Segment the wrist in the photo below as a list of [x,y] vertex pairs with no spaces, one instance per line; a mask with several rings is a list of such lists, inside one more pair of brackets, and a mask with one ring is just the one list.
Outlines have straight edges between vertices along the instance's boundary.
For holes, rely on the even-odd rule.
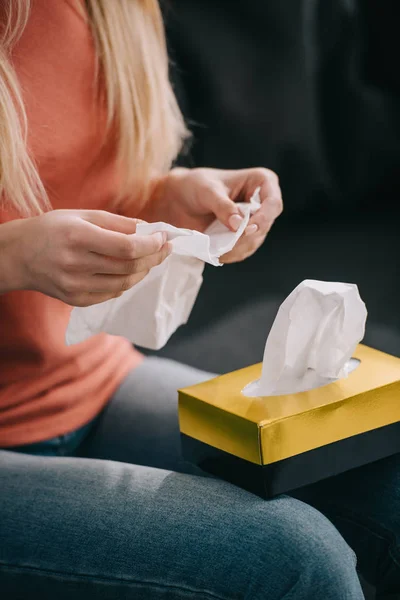
[[4,293],[19,290],[25,289],[26,285],[23,266],[20,254],[21,244],[23,237],[23,230],[26,219],[18,219],[0,225],[0,293]]
[[153,179],[151,185],[148,201],[138,216],[138,218],[151,222],[164,221],[168,223],[175,224],[175,220],[177,209],[177,204],[181,195],[179,194],[184,179],[191,170],[183,167],[177,167],[170,170],[167,174]]
[[169,204],[171,197],[171,189],[173,182],[177,176],[176,171],[179,169],[173,169],[164,175],[156,177],[151,181],[149,194],[147,202],[137,217],[148,222],[168,221],[168,214],[171,208]]

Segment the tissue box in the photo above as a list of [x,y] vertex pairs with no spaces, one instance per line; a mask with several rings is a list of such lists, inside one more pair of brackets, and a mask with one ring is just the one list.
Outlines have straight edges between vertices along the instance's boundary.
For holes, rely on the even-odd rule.
[[249,383],[260,377],[262,364],[258,364],[179,391],[179,415],[183,454],[185,459],[196,464],[202,469],[266,498],[280,494],[400,452],[400,359],[372,349],[360,344],[353,356],[361,362],[348,377],[310,391],[287,395],[249,398],[243,395],[242,390]]

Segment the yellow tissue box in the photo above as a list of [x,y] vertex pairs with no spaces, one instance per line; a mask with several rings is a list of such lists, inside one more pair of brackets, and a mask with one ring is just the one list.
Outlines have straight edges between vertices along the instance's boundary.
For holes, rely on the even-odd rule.
[[354,356],[361,363],[348,377],[309,391],[279,396],[259,397],[247,397],[241,393],[246,385],[260,377],[262,364],[254,365],[179,391],[179,417],[184,459],[196,464],[202,469],[266,498],[280,494],[400,452],[400,359],[359,344]]

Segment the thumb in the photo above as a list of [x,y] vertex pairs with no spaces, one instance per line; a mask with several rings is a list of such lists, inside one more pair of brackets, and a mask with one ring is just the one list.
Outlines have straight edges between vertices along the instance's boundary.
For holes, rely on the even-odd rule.
[[237,204],[231,200],[228,196],[222,193],[213,191],[212,196],[211,204],[209,208],[215,214],[216,218],[232,231],[237,231],[243,219],[243,217]]

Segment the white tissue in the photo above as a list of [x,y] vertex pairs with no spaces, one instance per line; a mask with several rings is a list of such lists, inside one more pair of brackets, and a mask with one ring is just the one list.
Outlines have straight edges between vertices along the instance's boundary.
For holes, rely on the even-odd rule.
[[331,382],[348,375],[357,365],[351,358],[356,346],[364,336],[367,313],[365,305],[361,299],[356,284],[349,284],[309,280],[305,280],[295,289],[281,305],[267,340],[264,353],[261,379],[249,385],[243,392],[246,396],[266,396],[293,393],[309,390]]
[[248,223],[251,214],[257,211],[260,206],[259,187],[249,202],[238,204],[244,217],[237,232],[232,232],[217,220],[203,233],[186,229],[177,228],[165,223],[140,223],[137,227],[137,235],[149,235],[155,232],[166,231],[172,244],[172,254],[160,265],[153,268],[143,280],[119,297],[93,306],[73,308],[66,333],[66,343],[69,345],[81,342],[94,335],[102,332],[127,338],[136,345],[155,350],[162,348],[178,327],[187,322],[202,283],[202,274],[205,262],[215,266],[221,265],[219,257],[232,250]]

